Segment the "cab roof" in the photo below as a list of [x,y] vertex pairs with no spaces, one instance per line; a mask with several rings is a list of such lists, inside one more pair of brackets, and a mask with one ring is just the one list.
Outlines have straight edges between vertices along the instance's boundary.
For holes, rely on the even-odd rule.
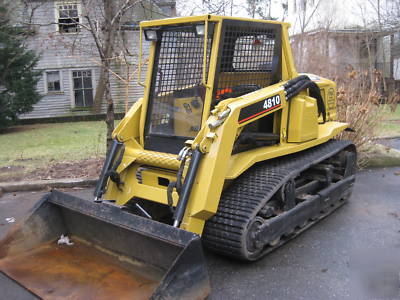
[[289,23],[270,20],[255,19],[247,18],[243,18],[227,16],[213,15],[208,14],[206,15],[194,16],[184,17],[180,17],[170,18],[155,20],[144,21],[140,22],[140,27],[144,28],[157,26],[170,25],[188,23],[192,23],[203,22],[207,20],[216,22],[220,22],[224,20],[231,20],[246,21],[258,23],[262,23],[279,24],[286,27],[290,27]]

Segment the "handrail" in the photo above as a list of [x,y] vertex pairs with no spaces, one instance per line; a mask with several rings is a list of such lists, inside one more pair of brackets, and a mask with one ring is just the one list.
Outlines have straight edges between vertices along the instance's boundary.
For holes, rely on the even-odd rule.
[[208,20],[205,20],[205,28],[204,37],[203,60],[203,64],[202,81],[202,85],[203,85],[208,88],[206,77],[207,67],[207,54],[208,30]]
[[140,29],[139,46],[139,57],[138,64],[139,62],[138,71],[138,78],[137,83],[141,86],[146,87],[145,82],[144,84],[141,80],[142,66],[142,49],[143,31],[141,26]]

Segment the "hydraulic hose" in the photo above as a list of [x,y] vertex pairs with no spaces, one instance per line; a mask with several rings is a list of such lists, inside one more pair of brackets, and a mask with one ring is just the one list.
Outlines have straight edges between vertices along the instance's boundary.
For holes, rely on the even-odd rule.
[[310,80],[308,76],[306,75],[301,75],[295,78],[290,80],[286,83],[284,85],[285,90],[287,89],[298,82],[304,80]]
[[307,76],[305,75],[301,75],[287,82],[284,86],[287,100],[289,100],[293,97],[297,95],[302,91],[308,88],[311,97],[315,98],[317,102],[318,114],[320,115],[322,114],[324,124],[326,121],[326,110],[324,102],[318,85]]

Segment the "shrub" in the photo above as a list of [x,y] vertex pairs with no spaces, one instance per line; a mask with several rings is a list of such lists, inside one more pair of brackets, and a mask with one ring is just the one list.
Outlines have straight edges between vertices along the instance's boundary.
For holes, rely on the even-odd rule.
[[[353,141],[361,154],[359,158],[359,164],[362,166],[368,162],[368,156],[365,152],[369,145],[376,137],[375,130],[388,110],[386,105],[381,105],[383,97],[379,90],[379,85],[381,81],[381,75],[379,71],[375,71],[372,75],[372,81],[369,72],[360,72],[352,70],[343,78],[338,79],[337,101],[338,115],[339,121],[349,123],[354,132],[342,132],[339,137],[341,139],[348,139]],[[385,102],[394,108],[397,102],[397,96],[392,96]]]

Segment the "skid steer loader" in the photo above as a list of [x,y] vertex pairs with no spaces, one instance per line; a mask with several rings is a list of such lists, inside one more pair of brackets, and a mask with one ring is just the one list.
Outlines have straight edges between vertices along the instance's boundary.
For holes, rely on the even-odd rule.
[[[144,96],[133,105],[113,133],[113,143],[108,152],[94,195],[94,199],[80,199],[56,190],[45,196],[20,223],[16,225],[0,243],[0,270],[41,298],[106,299],[154,299],[205,298],[210,290],[209,279],[204,261],[202,245],[213,251],[241,260],[254,261],[280,246],[343,204],[349,198],[355,177],[356,149],[351,142],[332,139],[349,126],[337,121],[335,82],[310,74],[298,74],[295,68],[288,36],[288,23],[206,15],[141,22],[140,27],[140,60],[142,56],[142,38],[151,45],[144,88]],[[60,235],[67,235],[73,244],[57,245]]]

